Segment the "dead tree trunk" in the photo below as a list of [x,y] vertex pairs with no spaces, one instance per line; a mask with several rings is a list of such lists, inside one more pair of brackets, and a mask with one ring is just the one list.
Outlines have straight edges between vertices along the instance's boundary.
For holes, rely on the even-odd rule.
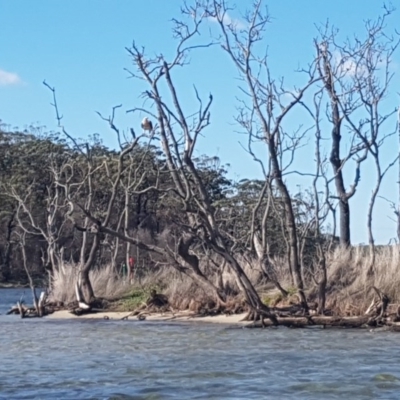
[[225,305],[226,300],[226,296],[224,292],[218,287],[213,284],[202,272],[199,267],[199,261],[198,257],[193,254],[189,254],[189,248],[194,243],[195,237],[191,235],[183,235],[185,236],[180,238],[177,251],[179,255],[183,260],[189,267],[188,274],[196,281],[208,291],[212,293],[215,300],[217,304],[217,309],[221,306]]
[[286,220],[285,223],[288,234],[288,238],[290,249],[289,260],[295,284],[299,294],[300,300],[305,310],[308,310],[307,302],[304,291],[304,284],[301,271],[301,264],[299,258],[298,240],[297,236],[296,223],[293,210],[292,201],[287,187],[283,181],[282,178],[275,149],[272,137],[268,141],[268,146],[272,164],[272,175],[275,179],[276,184],[283,200],[285,209],[285,216]]
[[[319,42],[315,42],[317,53],[317,68],[324,87],[324,92],[329,96],[329,120],[332,125],[330,162],[333,170],[336,189],[336,196],[339,203],[340,219],[340,242],[342,246],[349,247],[351,243],[350,236],[350,208],[349,201],[354,195],[360,180],[361,165],[370,153],[375,159],[378,177],[378,181],[371,199],[368,218],[368,225],[372,220],[372,211],[382,178],[379,163],[379,148],[390,134],[379,133],[381,127],[394,112],[381,114],[379,108],[388,91],[388,85],[391,80],[390,63],[393,54],[399,46],[400,41],[385,32],[386,20],[393,11],[389,8],[385,8],[385,13],[374,21],[366,21],[365,26],[365,39],[346,40],[343,45],[339,45],[331,27],[325,27]],[[345,187],[343,172],[346,164],[350,159],[355,162],[354,176],[353,181],[347,191]],[[342,135],[347,135],[350,145],[347,154],[341,155]],[[369,239],[373,251],[373,239],[371,233]]]
[[16,212],[17,211],[13,210],[8,220],[5,241],[5,247],[4,251],[1,255],[0,262],[1,260],[0,269],[0,279],[6,281],[11,277],[10,265],[12,250],[12,242],[11,238],[14,227],[14,223]]

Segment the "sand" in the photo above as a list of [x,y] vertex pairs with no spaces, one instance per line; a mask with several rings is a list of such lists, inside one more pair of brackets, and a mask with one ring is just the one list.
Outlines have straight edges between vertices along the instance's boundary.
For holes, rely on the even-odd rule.
[[[240,321],[244,318],[245,314],[224,315],[210,316],[206,316],[204,317],[195,315],[189,312],[181,312],[176,314],[168,313],[157,313],[146,315],[146,321],[163,322],[161,321],[190,322],[200,322],[209,323],[226,324],[244,326],[250,322],[244,321]],[[116,312],[112,311],[108,312],[104,311],[96,313],[83,315],[79,317],[65,310],[61,311],[57,311],[45,317],[48,319],[97,319],[120,320],[130,314],[129,312]],[[138,321],[136,316],[129,316],[128,320]]]

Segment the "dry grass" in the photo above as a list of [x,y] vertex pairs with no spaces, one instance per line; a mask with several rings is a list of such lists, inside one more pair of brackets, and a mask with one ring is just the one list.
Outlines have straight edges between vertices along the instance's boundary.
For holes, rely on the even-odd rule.
[[338,313],[343,314],[358,314],[363,313],[367,309],[374,297],[373,286],[377,287],[380,291],[388,295],[392,303],[400,303],[400,275],[399,271],[400,251],[400,247],[396,245],[391,246],[384,246],[376,248],[376,255],[373,275],[368,276],[368,270],[371,263],[371,256],[367,247],[355,247],[351,249],[346,249],[338,248],[328,256],[327,268],[328,270],[328,293],[327,295],[328,305]]
[[[375,273],[371,276],[367,276],[371,260],[368,248],[362,247],[355,247],[351,249],[336,248],[332,253],[327,254],[328,285],[327,290],[327,307],[332,309],[335,313],[343,315],[358,315],[364,312],[370,304],[374,297],[373,285],[390,297],[392,303],[400,303],[400,275],[399,271],[400,257],[400,246],[385,246],[376,248]],[[124,307],[132,307],[138,302],[147,297],[152,288],[167,296],[172,307],[177,310],[189,309],[196,311],[213,308],[213,300],[211,294],[197,285],[187,276],[178,272],[171,267],[165,267],[156,271],[146,271],[140,280],[136,279],[132,286],[117,275],[109,265],[91,272],[90,277],[96,297],[109,299],[116,298],[125,298]],[[51,299],[67,303],[75,300],[75,288],[77,265],[67,264],[53,276]],[[272,304],[280,294],[270,283],[266,285],[262,278],[261,272],[253,261],[241,257],[239,261],[243,269],[267,304]],[[287,262],[283,259],[275,259],[272,272],[288,292],[292,294],[293,289],[288,271]],[[223,275],[223,283],[231,303],[243,301],[234,275],[225,267]],[[201,268],[214,284],[218,285],[218,278],[214,267],[201,262]],[[307,295],[311,300],[315,298],[316,290],[315,283],[310,279],[307,283]],[[221,267],[222,263],[217,260],[216,265]]]
[[[390,297],[391,303],[400,304],[400,245],[391,246],[380,246],[376,248],[375,261],[372,275],[368,275],[368,271],[372,262],[372,258],[368,247],[357,246],[350,249],[338,248],[326,255],[328,280],[327,291],[327,308],[332,309],[334,313],[342,315],[359,315],[364,313],[376,295],[372,288],[375,287]],[[281,297],[280,293],[269,284],[265,286],[253,260],[240,259],[241,264],[260,294],[267,304],[271,305],[275,304],[277,299]],[[290,294],[288,301],[297,298],[293,296],[296,291],[292,283],[288,268],[288,262],[283,258],[275,258],[273,262],[271,273]],[[315,299],[316,287],[314,281],[310,276],[306,283],[308,289],[307,294],[311,300]],[[234,277],[230,274],[229,280],[234,281]]]
[[[172,307],[177,310],[189,309],[195,311],[213,308],[214,304],[212,295],[202,288],[194,283],[192,279],[168,266],[156,271],[148,271],[139,279],[135,279],[134,283],[130,284],[115,274],[110,266],[106,265],[102,268],[90,272],[90,278],[96,297],[108,299],[121,298],[120,306],[125,309],[133,307],[147,298],[152,288],[167,296]],[[59,270],[55,271],[52,282],[52,288],[49,298],[53,301],[58,301],[67,304],[75,300],[75,287],[77,276],[77,266],[72,264],[66,264]],[[223,277],[224,286],[232,302],[237,296],[241,300],[235,278],[226,267]],[[207,270],[207,276],[217,285],[217,274],[211,270],[204,264],[201,264],[203,271]],[[249,263],[243,266],[250,277],[259,280],[259,275],[258,271],[253,271]]]
[[[163,287],[163,293],[167,295],[172,306],[177,309],[181,310],[188,309],[195,311],[213,308],[214,302],[210,294],[196,284],[188,277],[178,272],[172,268],[166,268],[157,275],[156,280],[154,275],[146,277],[146,285],[156,282],[161,287]],[[262,297],[265,292],[275,295],[278,292],[270,282],[266,286],[266,282],[263,279],[262,272],[253,260],[239,256],[237,259],[242,268],[250,280]],[[227,308],[234,308],[237,304],[242,305],[244,300],[243,296],[240,292],[235,276],[226,265],[222,277],[224,289],[227,294]],[[205,262],[201,262],[200,267],[207,277],[212,281],[215,286],[218,286],[218,277],[214,270]],[[271,271],[288,286],[290,291],[290,280],[287,272],[278,273]],[[224,265],[223,260],[216,258],[214,263],[220,268]],[[276,266],[280,267],[284,260],[277,260]]]
[[[90,271],[90,278],[96,297],[109,299],[120,296],[128,290],[129,290],[130,285],[120,277],[115,274],[115,272],[110,265],[107,265],[102,268]],[[49,299],[53,301],[60,301],[66,304],[76,300],[75,287],[77,276],[78,266],[70,263],[66,263],[58,270],[54,272],[51,287],[52,287]]]
[[[167,296],[172,307],[177,310],[184,310],[189,309],[192,311],[198,311],[203,308],[213,308],[213,301],[212,296],[199,286],[190,278],[186,275],[180,273],[171,267],[164,267],[163,269],[155,273],[148,273],[140,282],[140,286],[143,288],[153,287]],[[217,278],[215,274],[209,273],[208,275],[217,285]],[[231,288],[232,283],[230,282],[225,283]],[[135,286],[139,285],[137,282]]]

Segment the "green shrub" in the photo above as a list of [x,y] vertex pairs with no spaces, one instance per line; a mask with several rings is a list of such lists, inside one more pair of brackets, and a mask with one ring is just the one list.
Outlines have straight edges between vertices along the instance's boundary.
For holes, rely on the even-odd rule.
[[135,288],[127,293],[127,294],[123,296],[115,303],[115,307],[120,311],[133,311],[139,306],[146,302],[149,296],[146,290],[140,289]]

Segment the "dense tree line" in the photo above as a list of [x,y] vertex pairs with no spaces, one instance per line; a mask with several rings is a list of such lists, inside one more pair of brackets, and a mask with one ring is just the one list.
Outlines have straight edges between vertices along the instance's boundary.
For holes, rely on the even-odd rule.
[[[80,184],[87,173],[86,156],[73,144],[53,134],[45,133],[34,128],[23,131],[8,131],[3,124],[0,133],[0,211],[1,235],[0,240],[1,281],[26,280],[20,248],[22,234],[26,231],[26,250],[29,255],[28,266],[33,276],[43,279],[46,269],[50,271],[52,267],[48,254],[48,242],[42,232],[46,232],[49,213],[49,205],[57,194],[56,180],[60,171],[71,168],[70,175],[74,171],[70,184]],[[171,175],[162,172],[165,161],[157,148],[139,145],[130,156],[115,200],[112,225],[122,228],[119,219],[125,206],[125,190],[128,189],[128,235],[142,235],[150,244],[167,231],[180,230],[179,224],[185,224],[179,203],[174,196],[163,196],[159,190],[170,185]],[[227,171],[217,158],[204,156],[195,160],[197,166],[224,229],[229,232],[239,252],[244,252],[251,247],[249,236],[252,211],[259,198],[264,183],[257,180],[245,180],[235,182],[227,178]],[[95,216],[104,214],[111,194],[109,185],[118,163],[118,152],[104,147],[99,138],[82,143],[82,148],[89,152],[95,168],[99,168],[92,176],[93,203],[92,208]],[[68,202],[63,192],[57,200],[58,209],[55,217],[56,247],[64,262],[79,263],[83,232],[76,229],[66,216],[69,210]],[[99,268],[106,263],[113,263],[117,269],[126,257],[126,243],[120,242],[116,250],[114,238],[104,237],[96,255],[96,264]],[[283,210],[271,211],[268,220],[268,233],[271,237],[271,255],[285,255],[285,247],[279,217]],[[148,269],[156,263],[144,251],[135,247],[130,253],[140,254],[139,259]],[[129,175],[134,170],[141,183],[135,182],[135,188],[129,193]],[[83,201],[89,195],[87,187],[80,187],[77,200]],[[135,192],[157,185],[158,189],[136,194]],[[257,215],[256,229],[260,231],[261,216]],[[83,214],[77,212],[80,218],[84,218]],[[88,246],[84,257],[88,257]],[[300,226],[300,210],[298,216]]]

